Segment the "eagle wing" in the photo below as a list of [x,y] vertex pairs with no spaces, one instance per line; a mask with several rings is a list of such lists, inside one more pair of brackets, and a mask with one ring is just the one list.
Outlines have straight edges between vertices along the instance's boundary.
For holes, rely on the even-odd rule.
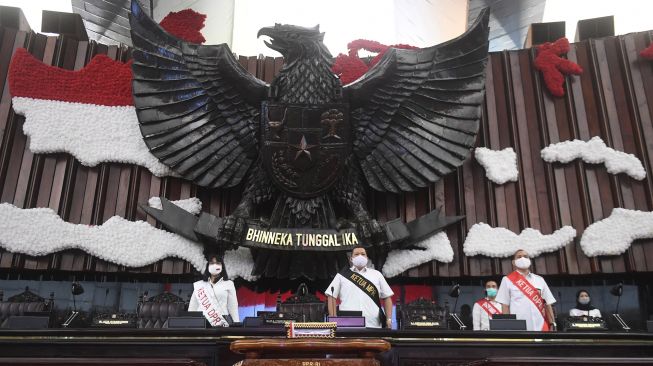
[[433,47],[415,50],[389,49],[377,65],[356,81],[346,86],[343,92],[350,104],[354,132],[353,151],[370,186],[379,191],[401,192],[412,191],[437,181],[443,176],[459,167],[468,156],[478,131],[485,85],[485,69],[488,53],[489,11],[486,7],[481,13],[472,26],[460,37]]
[[144,12],[137,0],[132,0],[130,20],[133,45],[133,88],[134,102],[143,138],[150,151],[164,164],[183,177],[203,186],[213,188],[234,186],[241,181],[257,157],[258,151],[257,137],[260,108],[260,103],[267,95],[268,85],[254,77],[241,67],[226,44],[206,46],[185,42],[167,33]]

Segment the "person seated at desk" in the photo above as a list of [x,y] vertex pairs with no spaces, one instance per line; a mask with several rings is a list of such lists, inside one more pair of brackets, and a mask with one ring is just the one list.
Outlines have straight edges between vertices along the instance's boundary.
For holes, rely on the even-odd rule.
[[584,316],[602,318],[600,310],[591,305],[591,299],[588,291],[583,289],[578,291],[576,295],[576,307],[569,310],[569,315],[576,317]]
[[526,320],[527,330],[532,331],[544,331],[555,330],[555,319],[551,305],[556,301],[544,279],[540,276],[535,274],[530,271],[531,261],[528,254],[525,250],[519,249],[514,253],[512,263],[514,271],[508,275],[503,277],[496,297],[496,301],[502,304],[502,314],[515,314],[518,319]]
[[[352,267],[344,269],[337,274],[325,292],[328,299],[328,310],[330,316],[336,316],[336,299],[340,298],[341,302],[339,309],[345,311],[361,311],[365,319],[366,328],[392,328],[392,302],[391,298],[394,294],[384,277],[379,271],[367,267],[368,259],[365,247],[355,247],[352,252],[350,259]],[[383,309],[380,304],[381,299],[383,303]]]
[[485,284],[485,292],[486,296],[475,303],[473,307],[473,330],[489,330],[489,321],[494,314],[502,314],[502,305],[495,300],[497,293],[497,283],[493,280],[488,280]]
[[[209,255],[204,275],[207,280],[201,280],[194,283],[194,290],[192,294],[189,306],[188,311],[202,311],[204,315],[212,326],[227,326],[231,322],[239,322],[238,304],[235,287],[233,281],[229,280],[224,263],[217,255]],[[228,321],[227,316],[231,317]]]

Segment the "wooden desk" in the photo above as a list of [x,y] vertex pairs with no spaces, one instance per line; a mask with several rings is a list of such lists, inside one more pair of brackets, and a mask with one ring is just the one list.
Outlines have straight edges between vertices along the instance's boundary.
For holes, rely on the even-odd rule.
[[381,364],[374,358],[376,354],[390,350],[390,343],[380,339],[323,339],[301,338],[289,339],[277,338],[275,339],[251,339],[234,341],[229,348],[234,352],[244,354],[246,359],[242,362],[242,366],[256,366],[260,365],[281,366],[330,366],[341,365],[364,366],[377,366]]
[[140,358],[95,358],[89,357],[67,358],[56,358],[20,357],[8,358],[2,357],[0,360],[0,366],[13,366],[17,365],[36,366],[67,366],[71,365],[90,366],[175,366],[208,366],[204,363],[188,359]]
[[[517,365],[521,361],[538,358],[546,365],[558,364],[587,365],[593,362],[597,364],[653,364],[653,333],[635,332],[626,333],[606,332],[544,332],[417,330],[400,331],[381,329],[337,329],[335,341],[355,340],[371,342],[381,339],[391,343],[391,350],[375,355],[382,366],[467,365]],[[77,358],[99,361],[109,361],[116,358],[145,363],[152,359],[163,359],[170,364],[182,364],[190,360],[210,366],[231,366],[244,359],[245,353],[235,353],[230,350],[231,343],[246,340],[285,339],[285,330],[281,328],[212,328],[208,329],[68,329],[22,330],[0,329],[0,366],[4,360],[10,364],[34,364],[30,359],[39,362],[43,359],[64,359],[62,363]],[[353,352],[348,357],[360,357],[360,353]],[[308,360],[318,355],[308,353]],[[290,354],[285,357],[299,357],[299,354]],[[330,361],[339,359],[321,359]]]

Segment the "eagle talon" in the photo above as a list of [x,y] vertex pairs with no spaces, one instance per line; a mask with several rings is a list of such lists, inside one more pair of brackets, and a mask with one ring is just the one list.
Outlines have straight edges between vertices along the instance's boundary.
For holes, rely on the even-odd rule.
[[383,227],[374,219],[368,219],[370,220],[359,221],[357,227],[365,242],[374,243],[378,245],[384,245],[388,243],[387,235]]
[[240,217],[234,216],[233,215],[225,218],[223,225],[221,229],[219,229],[219,246],[230,249],[234,249],[238,247],[243,239],[247,225],[245,219]]
[[346,229],[351,228],[353,227],[352,222],[348,220],[344,219],[339,219],[335,225],[335,228],[338,230]]
[[269,229],[271,226],[270,221],[267,219],[262,217],[258,219],[259,224],[261,228]]

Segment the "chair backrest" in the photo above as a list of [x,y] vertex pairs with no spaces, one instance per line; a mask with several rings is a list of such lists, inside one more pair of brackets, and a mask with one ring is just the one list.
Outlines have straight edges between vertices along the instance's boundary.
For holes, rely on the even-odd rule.
[[2,297],[0,295],[0,328],[7,328],[8,318],[12,316],[21,316],[26,313],[45,312],[51,313],[53,306],[54,293],[49,294],[51,299],[47,300],[32,292],[26,287],[24,292],[13,296],[7,299],[7,301],[2,301]]
[[301,321],[310,322],[322,322],[326,313],[325,303],[321,301],[314,295],[309,293],[306,284],[302,283],[298,288],[295,294],[294,294],[282,303],[278,305],[278,312],[285,313],[291,313],[301,315]]
[[398,306],[398,315],[400,318],[400,325],[402,329],[425,326],[428,327],[446,327],[445,316],[445,309],[439,306],[433,301],[422,298],[420,298],[412,302],[404,305]]
[[138,312],[138,328],[163,328],[167,327],[168,316],[178,316],[181,312],[186,310],[186,302],[180,297],[165,291],[164,293],[158,295],[147,299],[147,293],[139,297]]

